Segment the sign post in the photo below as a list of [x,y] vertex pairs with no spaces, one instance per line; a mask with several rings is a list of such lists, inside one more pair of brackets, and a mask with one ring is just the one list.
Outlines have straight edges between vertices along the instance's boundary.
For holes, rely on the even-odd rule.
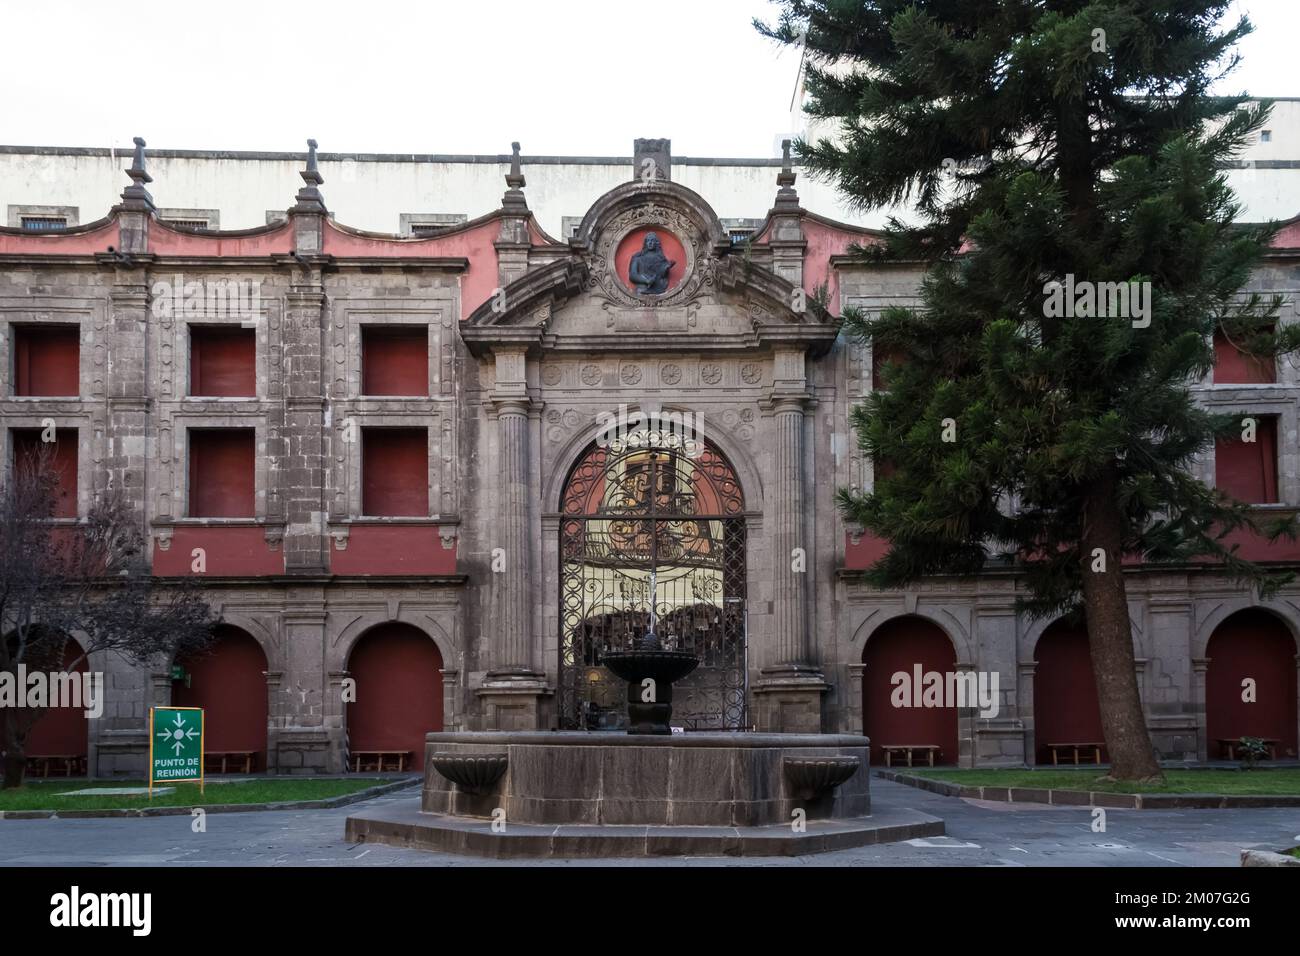
[[199,782],[200,794],[204,793],[204,711],[200,708],[178,707],[151,707],[149,727],[150,748],[149,771],[149,795],[151,800],[154,784],[181,782]]

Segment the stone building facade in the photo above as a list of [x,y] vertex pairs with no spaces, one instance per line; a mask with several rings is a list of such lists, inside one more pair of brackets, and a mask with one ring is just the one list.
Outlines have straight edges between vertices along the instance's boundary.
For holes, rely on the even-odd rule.
[[[937,745],[940,761],[970,766],[1035,762],[1047,742],[1096,739],[1087,714],[1061,712],[1063,697],[1091,679],[1078,669],[1077,640],[1057,623],[1018,618],[1014,575],[932,581],[907,592],[874,592],[857,577],[883,546],[839,516],[836,488],[870,486],[873,474],[848,425],[849,409],[874,387],[870,350],[838,334],[839,310],[917,301],[918,272],[862,265],[848,251],[875,233],[812,214],[801,205],[789,162],[775,170],[772,205],[749,243],[733,244],[706,197],[676,182],[667,141],[639,141],[625,180],[597,199],[566,242],[548,236],[531,214],[517,150],[499,209],[415,239],[354,229],[330,216],[313,147],[285,220],[243,231],[188,229],[160,222],[140,143],[120,202],[103,219],[48,234],[0,227],[0,402],[6,462],[27,432],[53,424],[75,447],[75,520],[109,487],[127,490],[151,539],[156,576],[200,576],[223,621],[223,638],[209,659],[136,668],[114,659],[90,662],[108,675],[109,706],[85,730],[90,771],[103,776],[143,772],[148,707],[185,699],[254,738],[230,736],[215,750],[254,753],[258,769],[300,773],[344,770],[361,756],[407,750],[418,763],[423,730],[605,726],[598,648],[639,630],[704,642],[718,661],[695,690],[698,726],[870,733],[876,744]],[[1265,734],[1295,756],[1300,589],[1261,603],[1211,568],[1132,569],[1129,592],[1143,697],[1157,749],[1168,758],[1206,759],[1244,724],[1221,688],[1256,667],[1269,696]],[[1284,361],[1271,371],[1197,386],[1205,402],[1271,421],[1271,483],[1260,507],[1282,510],[1300,501],[1296,367]],[[998,676],[996,714],[968,707],[882,710],[892,674],[909,665]],[[1283,321],[1294,321],[1300,288],[1300,223],[1289,223],[1252,286],[1286,297]],[[612,445],[604,440],[610,420],[691,421],[705,456],[693,459],[661,434]],[[639,293],[628,270],[653,231],[670,266],[663,292]],[[1244,539],[1247,554],[1286,565],[1300,563],[1300,548]],[[59,362],[75,365],[75,395],[36,381]],[[1234,449],[1220,448],[1200,465],[1214,483]],[[76,340],[72,353],[47,345],[59,328]]]

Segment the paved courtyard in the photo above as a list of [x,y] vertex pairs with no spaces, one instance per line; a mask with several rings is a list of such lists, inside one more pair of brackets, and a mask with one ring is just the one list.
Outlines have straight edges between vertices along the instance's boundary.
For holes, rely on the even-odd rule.
[[1300,843],[1300,811],[1293,809],[1143,811],[1107,810],[1106,832],[1092,832],[1092,810],[1024,804],[1004,804],[944,797],[873,778],[873,798],[878,805],[907,806],[944,818],[948,836],[791,859],[782,858],[607,861],[493,861],[375,845],[348,845],[342,838],[345,817],[361,806],[381,806],[417,800],[415,788],[342,809],[208,814],[206,833],[191,833],[191,818],[183,816],[123,819],[0,821],[0,866],[47,865],[213,866],[230,865],[412,866],[521,865],[674,865],[993,866],[1238,866],[1241,848],[1275,848]]

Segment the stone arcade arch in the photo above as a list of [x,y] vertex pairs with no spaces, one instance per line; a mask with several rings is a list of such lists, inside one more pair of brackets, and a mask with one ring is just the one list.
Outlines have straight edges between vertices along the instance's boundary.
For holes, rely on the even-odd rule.
[[[1220,739],[1233,740],[1246,735],[1279,740],[1278,757],[1295,758],[1297,754],[1297,699],[1296,640],[1287,625],[1278,617],[1263,608],[1247,608],[1233,613],[1217,625],[1208,642],[1206,654],[1209,660],[1206,678],[1206,732],[1208,756],[1214,758],[1220,755]],[[1249,678],[1255,681],[1255,702],[1243,701],[1243,681]]]
[[221,624],[216,629],[214,641],[204,650],[177,660],[188,676],[172,684],[172,703],[177,706],[202,707],[205,711],[205,752],[250,752],[254,754],[253,771],[267,770],[268,693],[266,677],[267,659],[260,643],[249,632],[230,624]]
[[959,755],[958,734],[959,724],[957,707],[894,707],[892,699],[896,686],[892,681],[893,674],[903,672],[913,681],[918,664],[922,672],[955,673],[957,660],[954,644],[939,625],[918,615],[903,615],[884,622],[872,632],[863,650],[862,699],[864,732],[871,740],[871,760],[873,765],[884,766],[883,747],[887,745],[936,745],[941,749],[935,763],[957,764]]
[[424,768],[424,734],[443,730],[443,658],[436,643],[427,633],[412,625],[391,620],[372,627],[359,637],[350,650],[347,670],[356,683],[356,700],[346,704],[346,725],[349,751],[411,751],[414,769]]
[[1050,763],[1051,757],[1047,743],[1103,742],[1102,724],[1086,629],[1063,618],[1053,622],[1044,630],[1035,647],[1034,694],[1034,760],[1038,763]]

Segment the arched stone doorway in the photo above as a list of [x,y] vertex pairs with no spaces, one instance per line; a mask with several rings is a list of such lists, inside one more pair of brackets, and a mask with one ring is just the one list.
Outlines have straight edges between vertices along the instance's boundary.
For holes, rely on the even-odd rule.
[[[921,617],[908,615],[885,622],[869,637],[863,652],[862,698],[864,732],[871,740],[871,760],[874,765],[884,766],[884,746],[938,746],[937,764],[956,764],[958,757],[958,712],[955,706],[914,706],[913,690],[918,678],[934,672],[945,676],[956,671],[956,655],[952,642],[938,625]],[[906,685],[894,680],[895,674],[906,675]],[[894,706],[899,697],[907,700],[905,706]],[[915,690],[915,696],[922,696],[922,690]]]
[[732,465],[712,444],[661,423],[591,443],[568,474],[561,500],[560,550],[559,723],[563,729],[622,730],[625,719],[625,685],[601,665],[603,652],[627,648],[653,630],[666,648],[692,650],[702,660],[695,673],[674,685],[673,723],[691,730],[738,730],[747,726],[746,661],[746,534],[743,492]]
[[1051,763],[1051,755],[1047,744],[1099,742],[1104,740],[1102,724],[1086,629],[1062,619],[1052,623],[1039,638],[1035,651],[1034,690],[1034,722],[1035,762]]
[[443,730],[443,660],[436,643],[420,629],[405,623],[389,622],[373,627],[358,639],[349,656],[348,673],[355,681],[356,700],[347,704],[346,716],[349,751],[354,752],[411,752],[414,770],[424,767],[424,738],[427,733]]
[[[186,676],[173,682],[172,703],[177,706],[204,708],[204,748],[206,753],[252,754],[252,771],[267,770],[268,705],[266,676],[267,660],[260,644],[247,632],[233,625],[223,624],[217,627],[213,642],[206,648],[176,661]],[[242,771],[244,765],[235,759],[227,766]]]
[[[1297,756],[1297,704],[1296,643],[1286,624],[1266,610],[1246,609],[1229,616],[1216,628],[1208,643],[1206,655],[1209,659],[1206,681],[1206,731],[1208,756],[1215,758],[1221,755],[1220,740],[1235,740],[1243,736],[1269,738],[1278,741],[1277,756],[1292,758]],[[1243,701],[1243,681],[1254,680],[1254,702]]]

